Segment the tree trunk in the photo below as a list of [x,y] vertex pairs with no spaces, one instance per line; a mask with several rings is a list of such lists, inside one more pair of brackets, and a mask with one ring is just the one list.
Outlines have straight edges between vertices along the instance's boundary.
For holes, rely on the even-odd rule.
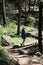
[[30,10],[30,4],[31,0],[29,0],[29,12]]
[[7,25],[6,24],[6,17],[5,6],[5,0],[2,0],[2,10],[3,22],[3,26]]
[[20,28],[21,16],[21,11],[22,9],[21,4],[22,0],[19,0],[18,3],[19,14],[18,15],[18,24],[17,31],[17,35],[21,34],[20,33]]
[[25,1],[25,20],[24,24],[25,26],[27,22],[26,21],[26,0]]
[[38,33],[38,37],[39,49],[38,47],[39,52],[43,53],[42,52],[42,2],[40,2],[39,7],[39,24]]

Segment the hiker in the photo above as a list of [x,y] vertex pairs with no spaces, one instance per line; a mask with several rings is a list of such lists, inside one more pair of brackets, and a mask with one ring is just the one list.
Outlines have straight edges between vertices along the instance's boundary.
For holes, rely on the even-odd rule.
[[26,35],[25,28],[23,28],[21,32],[21,36],[23,40],[22,45],[21,43],[21,47],[25,41],[26,37]]

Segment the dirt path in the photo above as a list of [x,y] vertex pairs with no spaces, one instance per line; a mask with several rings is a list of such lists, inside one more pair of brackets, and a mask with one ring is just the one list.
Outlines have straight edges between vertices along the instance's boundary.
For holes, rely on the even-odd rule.
[[[38,43],[38,40],[33,38],[34,39],[32,39],[28,41],[26,41],[23,43],[24,47],[29,46],[36,43],[37,41]],[[4,48],[12,48],[12,46],[7,46]]]
[[25,45],[30,45],[35,43],[39,41],[38,40],[33,38],[33,39],[28,41],[23,44]]
[[[14,52],[19,50],[17,49],[19,48],[15,49],[12,49],[12,50],[9,48],[13,48],[11,46],[9,47],[5,47],[10,49],[10,55],[9,53],[10,58],[15,60],[21,65],[43,65],[43,61],[40,60],[40,57],[39,57],[35,55],[31,56],[27,54],[21,54],[18,52]],[[34,42],[39,42],[35,39],[31,39],[33,40],[29,40],[29,41],[24,43],[24,45],[28,45],[26,46],[36,43]]]
[[31,56],[23,54],[20,55],[19,53],[12,53],[10,56],[11,58],[15,60],[21,65],[43,65],[43,62],[40,61],[40,58],[34,55],[35,56]]

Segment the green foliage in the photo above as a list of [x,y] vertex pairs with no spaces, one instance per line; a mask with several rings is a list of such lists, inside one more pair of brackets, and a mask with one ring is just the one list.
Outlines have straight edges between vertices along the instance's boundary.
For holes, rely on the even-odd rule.
[[36,42],[31,46],[37,47],[38,45],[38,43]]
[[35,21],[35,17],[32,16],[32,14],[28,14],[30,15],[27,15],[27,21],[31,24],[33,24]]
[[9,53],[7,49],[0,47],[0,59],[2,60],[6,60],[10,57],[9,56],[8,57]]
[[[13,59],[11,59],[11,57],[9,55],[10,53],[8,49],[2,47],[0,47],[0,60],[3,60],[1,61],[2,62],[2,64],[6,65],[9,64],[9,65],[19,65],[19,63]],[[5,62],[7,62],[5,63]],[[6,63],[8,63],[6,64]],[[4,62],[3,62],[4,61]]]
[[0,44],[6,42],[3,40],[2,42],[2,37],[4,34],[8,35],[15,36],[17,30],[17,26],[14,21],[12,24],[11,22],[4,27],[0,28]]
[[[9,23],[5,27],[0,28],[0,45],[3,45],[5,43],[5,40],[2,39],[2,37],[5,34],[11,36],[12,39],[10,45],[20,45],[23,42],[23,39],[21,38],[21,35],[18,36],[18,35],[15,34],[17,33],[17,26],[16,23],[14,21],[9,21]],[[34,27],[29,24],[28,24],[28,26],[26,26],[26,27],[23,25],[20,26],[20,32],[21,32],[22,28],[25,27],[25,30],[26,30],[26,34],[27,32],[31,32],[37,35],[38,32],[37,32],[37,29],[36,29]],[[28,38],[28,40],[32,38]],[[26,41],[27,41],[27,38]],[[21,34],[21,33],[20,33]]]
[[16,36],[16,37],[13,38],[13,42],[12,45],[19,45],[19,47],[22,42],[23,41],[21,37]]
[[14,23],[9,23],[9,25],[7,25],[4,29],[4,33],[10,35],[16,33],[17,28],[15,27],[17,27],[15,23],[13,22]]
[[25,27],[27,33],[28,32],[33,33],[33,34],[38,35],[38,29],[35,28],[31,25],[29,25]]

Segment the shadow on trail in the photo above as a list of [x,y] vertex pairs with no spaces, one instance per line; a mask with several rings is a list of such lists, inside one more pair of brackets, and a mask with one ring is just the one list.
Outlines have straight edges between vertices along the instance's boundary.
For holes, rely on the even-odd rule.
[[21,65],[16,61],[12,62],[10,61],[8,62],[4,60],[0,60],[0,65]]
[[38,48],[39,47],[35,46],[30,45],[32,46],[27,45],[25,46],[20,47],[22,46],[13,46],[15,47],[10,49],[11,53],[19,53],[19,55],[23,55],[21,54],[28,55],[34,55],[37,51],[38,53]]
[[10,65],[10,63],[6,62],[8,61],[0,60],[0,65]]

